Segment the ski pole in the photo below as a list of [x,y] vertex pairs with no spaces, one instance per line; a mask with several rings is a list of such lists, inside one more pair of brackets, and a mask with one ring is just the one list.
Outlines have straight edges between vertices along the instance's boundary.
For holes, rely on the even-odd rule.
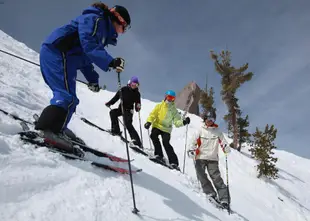
[[0,109],[1,112],[11,117],[16,120],[20,120],[19,121],[33,125],[33,123],[29,121],[27,121],[17,116],[6,111],[2,109]]
[[[185,173],[185,169],[186,153],[187,140],[188,128],[188,123],[186,126],[186,132],[185,143],[184,152],[183,167],[183,174]],[[193,90],[188,97],[187,100],[186,105],[186,109],[185,107],[186,111],[183,114],[182,119],[184,120],[187,113],[188,112],[191,98],[192,97],[194,96]]]
[[19,59],[34,65],[36,66],[40,66],[40,65],[36,63],[21,57],[8,52],[0,49],[1,52],[11,56]]
[[[0,49],[0,52],[4,53],[8,55],[16,58],[29,63],[36,66],[40,67],[40,66],[39,64],[32,61],[28,60],[24,58],[13,54],[6,51]],[[86,85],[88,85],[88,84],[80,80],[77,79],[75,80]],[[101,86],[100,89],[100,90],[104,90]]]
[[[136,206],[135,196],[134,192],[134,188],[132,175],[130,159],[128,144],[126,141],[126,148],[128,161],[129,171],[130,178],[131,184],[132,195],[133,203],[133,207],[134,207],[132,211],[135,214],[137,214],[139,211]],[[125,122],[125,117],[123,104],[123,100],[121,88],[120,76],[120,72],[118,71],[117,70],[118,79],[118,83],[120,94],[121,108],[122,110],[123,122]],[[124,124],[123,123],[125,135],[125,139],[127,140],[126,125]]]
[[141,123],[140,110],[138,113],[140,128],[140,134],[142,146],[143,146],[143,142],[142,131]]
[[188,127],[188,123],[186,126],[186,131],[185,142],[184,153],[183,168],[183,175],[185,172],[185,168],[186,154],[187,141]]
[[194,149],[192,150],[188,150],[187,153],[188,157],[194,156],[193,158],[193,162],[196,174],[197,181],[198,187],[199,190],[200,188],[200,181],[198,177],[196,166],[196,157],[197,157],[195,152],[196,152]]
[[225,154],[226,168],[226,181],[228,196],[228,213],[230,216],[230,202],[231,204],[230,199],[230,193],[229,188],[228,173],[228,165],[227,154]]
[[154,149],[152,147],[150,135],[149,129],[146,131],[148,131],[149,143],[150,149]]
[[228,167],[227,152],[226,154],[224,150],[225,148],[225,147],[222,142],[222,141],[218,136],[218,140],[220,145],[222,149],[225,154],[226,170],[226,184],[227,188],[228,200],[228,214],[230,215],[231,210],[230,209],[230,202],[231,204],[230,197],[229,185],[228,174]]

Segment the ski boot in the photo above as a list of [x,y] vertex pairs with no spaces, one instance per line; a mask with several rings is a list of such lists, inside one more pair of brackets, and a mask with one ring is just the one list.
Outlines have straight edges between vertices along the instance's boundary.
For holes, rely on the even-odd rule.
[[54,133],[49,131],[42,131],[42,137],[43,137],[45,142],[54,148],[57,149],[62,152],[69,153],[73,154],[80,157],[84,157],[84,152],[77,146],[79,145],[73,145],[67,137],[61,133],[57,134]]
[[178,165],[173,163],[171,164],[170,165],[171,168],[176,170],[181,171]]
[[135,146],[143,150],[143,148],[142,143],[137,141],[133,139],[130,143]]
[[69,140],[71,140],[79,143],[83,145],[86,145],[86,143],[80,138],[76,136],[73,132],[74,131],[72,131],[68,128],[67,128],[63,131],[63,135]]
[[229,209],[229,205],[227,201],[221,201],[220,204],[223,208],[228,210]]
[[153,156],[155,157],[150,157],[151,160],[155,160],[162,163],[166,163],[163,157],[158,155]]
[[112,130],[110,132],[112,136],[122,136],[122,132],[121,131],[117,132]]

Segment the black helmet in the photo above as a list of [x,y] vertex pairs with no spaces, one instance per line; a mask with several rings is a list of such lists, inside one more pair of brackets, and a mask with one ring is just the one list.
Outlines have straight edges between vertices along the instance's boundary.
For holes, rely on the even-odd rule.
[[216,119],[216,117],[215,113],[214,113],[210,111],[211,112],[204,113],[202,117],[204,121],[208,119],[208,120],[212,120],[214,123]]
[[127,25],[129,28],[131,24],[131,20],[128,10],[124,7],[119,5],[116,5],[111,9],[115,9],[116,12],[119,13],[120,16],[124,19],[127,24]]

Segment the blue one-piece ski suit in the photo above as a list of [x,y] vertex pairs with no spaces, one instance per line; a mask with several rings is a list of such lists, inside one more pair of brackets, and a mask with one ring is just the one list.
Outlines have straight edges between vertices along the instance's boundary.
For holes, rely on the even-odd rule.
[[62,129],[65,129],[79,103],[76,93],[76,84],[77,70],[81,71],[89,83],[98,83],[99,74],[94,69],[93,63],[104,71],[109,71],[109,65],[114,58],[104,49],[108,44],[116,46],[118,34],[113,26],[109,17],[105,15],[104,11],[98,8],[90,7],[84,10],[82,14],[68,24],[54,30],[43,43],[40,52],[40,66],[43,77],[46,83],[53,92],[53,97],[50,101],[50,105],[55,105],[64,108],[67,112],[66,120]]

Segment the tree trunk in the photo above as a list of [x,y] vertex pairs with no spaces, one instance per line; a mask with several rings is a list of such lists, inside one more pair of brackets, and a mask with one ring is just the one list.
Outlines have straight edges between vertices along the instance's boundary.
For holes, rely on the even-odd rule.
[[237,118],[236,113],[236,111],[234,107],[232,107],[232,118],[233,134],[233,145],[236,150],[238,146],[238,130],[236,116]]
[[242,128],[240,124],[239,127],[240,127],[239,132],[239,145],[237,149],[240,153],[241,150],[242,142],[241,136],[242,136],[241,132]]

